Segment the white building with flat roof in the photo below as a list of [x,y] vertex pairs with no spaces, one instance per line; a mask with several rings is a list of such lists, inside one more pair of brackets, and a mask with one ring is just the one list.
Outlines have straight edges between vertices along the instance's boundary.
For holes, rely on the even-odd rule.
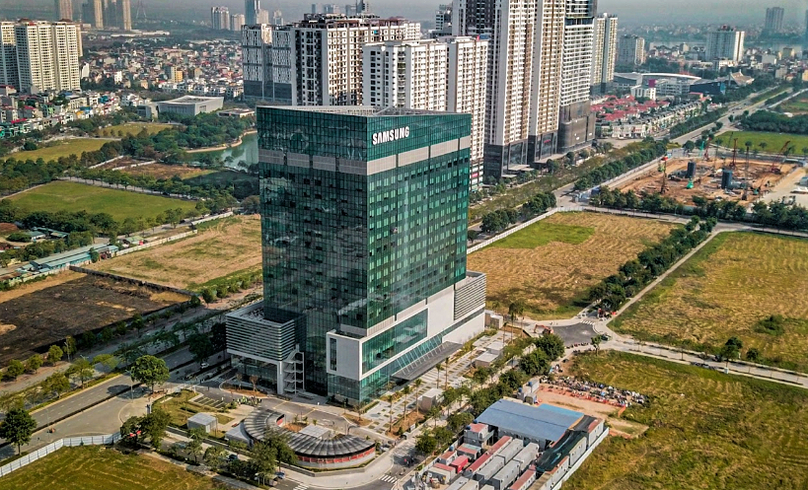
[[363,48],[363,99],[366,104],[381,108],[392,107],[438,111],[447,111],[447,77],[448,45],[431,39],[404,41],[389,41],[381,43],[368,43]]

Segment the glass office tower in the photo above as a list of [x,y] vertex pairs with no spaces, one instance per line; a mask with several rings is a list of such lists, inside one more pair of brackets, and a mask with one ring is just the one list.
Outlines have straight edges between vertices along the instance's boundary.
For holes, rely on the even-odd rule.
[[470,115],[394,109],[378,110],[367,107],[259,107],[257,111],[261,184],[261,201],[264,283],[264,305],[248,307],[228,317],[228,348],[247,375],[257,374],[280,392],[307,390],[353,404],[362,403],[386,389],[390,382],[405,381],[428,369],[482,329],[486,276],[466,271],[466,255],[471,119]]

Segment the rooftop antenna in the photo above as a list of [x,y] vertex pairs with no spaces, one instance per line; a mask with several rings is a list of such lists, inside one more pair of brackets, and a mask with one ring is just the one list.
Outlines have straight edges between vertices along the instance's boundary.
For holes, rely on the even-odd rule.
[[142,0],[138,0],[136,12],[136,20],[141,20],[141,14],[144,21],[148,20],[146,14],[144,1]]

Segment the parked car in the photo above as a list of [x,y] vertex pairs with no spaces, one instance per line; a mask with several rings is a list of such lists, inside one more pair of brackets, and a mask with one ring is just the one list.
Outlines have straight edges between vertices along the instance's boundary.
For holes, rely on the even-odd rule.
[[281,480],[285,479],[285,472],[281,471],[279,471],[276,473],[276,477]]
[[209,364],[207,362],[203,362],[201,363],[200,364],[200,368],[205,368],[209,367]]

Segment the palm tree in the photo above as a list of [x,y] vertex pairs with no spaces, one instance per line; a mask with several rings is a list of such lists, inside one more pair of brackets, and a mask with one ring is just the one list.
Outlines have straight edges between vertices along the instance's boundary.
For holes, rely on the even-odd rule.
[[511,336],[511,342],[513,339],[513,329],[515,325],[515,318],[523,315],[525,308],[524,303],[520,300],[518,300],[509,304],[508,314],[511,320],[512,325]]
[[415,390],[416,394],[415,393],[416,403],[416,410],[420,413],[419,408],[417,402],[417,393],[423,381],[419,378],[414,381]]
[[385,396],[385,402],[386,400],[389,404],[389,429],[391,433],[393,429],[393,403],[395,398],[394,398],[393,394],[392,394]]
[[765,151],[765,150],[768,145],[765,141],[760,141],[758,145],[761,149],[761,151]]
[[439,388],[439,377],[442,366],[441,362],[439,362],[436,364],[436,368],[438,375],[437,374],[436,384],[436,388]]
[[402,391],[405,397],[404,406],[404,417],[406,417],[407,413],[407,407],[408,403],[407,401],[407,397],[411,392],[412,394],[412,388],[410,385],[406,385]]

